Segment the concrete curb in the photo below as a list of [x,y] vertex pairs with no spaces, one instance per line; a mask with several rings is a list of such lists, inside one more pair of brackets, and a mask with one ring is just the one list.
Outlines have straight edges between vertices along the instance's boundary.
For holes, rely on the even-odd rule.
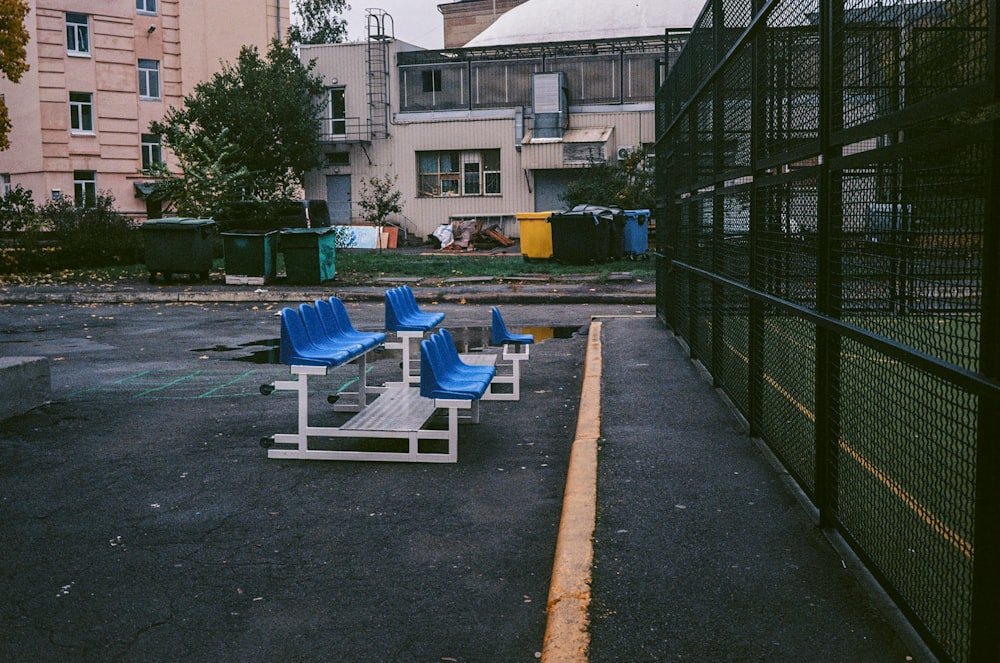
[[[49,288],[15,287],[0,290],[0,304],[38,304],[219,303],[276,303],[309,301],[319,298],[335,296],[345,301],[380,301],[384,297],[385,287],[290,289],[260,288],[252,290],[244,288],[211,287],[195,289],[145,289],[91,290],[71,287]],[[629,290],[603,286],[550,286],[521,287],[501,286],[413,288],[419,301],[450,303],[529,304],[545,304],[555,301],[567,304],[589,304],[598,303],[638,305],[655,303],[655,292],[651,289]]]
[[601,323],[593,320],[589,328],[583,381],[576,433],[571,452],[547,606],[547,621],[541,660],[550,663],[585,663],[588,659],[590,639],[588,625],[593,554],[593,536],[596,525],[597,479],[597,448],[600,435],[600,419],[602,364]]

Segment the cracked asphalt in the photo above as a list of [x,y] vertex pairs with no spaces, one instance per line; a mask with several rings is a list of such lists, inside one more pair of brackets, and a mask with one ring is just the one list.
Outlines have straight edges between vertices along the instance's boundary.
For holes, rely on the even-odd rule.
[[[289,391],[260,396],[258,385],[288,376],[287,367],[264,363],[278,335],[277,303],[21,304],[1,306],[3,354],[48,356],[52,369],[52,403],[0,424],[0,521],[3,545],[0,660],[9,661],[173,661],[177,660],[506,661],[534,660],[544,638],[546,598],[576,413],[586,331],[591,313],[633,311],[635,306],[504,306],[507,324],[579,328],[579,333],[538,343],[523,373],[521,402],[485,402],[480,425],[462,426],[457,465],[424,465],[268,460],[258,441],[262,436],[295,430],[295,399]],[[445,311],[447,327],[474,336],[489,322],[488,306],[448,304],[431,308]],[[383,324],[381,301],[349,304],[356,327],[376,330]],[[373,381],[391,378],[398,370],[398,356],[374,361]],[[330,389],[355,376],[354,367],[343,367],[330,378]]]
[[[315,295],[281,288],[0,288],[0,355],[46,356],[52,369],[52,403],[0,423],[0,661],[311,661],[517,662],[539,659],[546,627],[546,605],[580,396],[586,338],[593,316],[603,319],[604,367],[589,658],[594,661],[885,661],[932,660],[889,604],[858,581],[858,564],[829,542],[670,333],[654,319],[649,286],[546,285],[476,286],[424,291],[426,307],[446,312],[445,326],[474,347],[489,324],[489,305],[500,303],[509,327],[529,327],[541,339],[522,371],[522,401],[483,403],[480,424],[462,426],[456,465],[268,460],[259,438],[295,429],[295,397],[290,391],[261,396],[259,385],[288,377],[288,369],[275,363],[279,308]],[[358,328],[381,330],[384,311],[375,287],[340,291]],[[311,383],[317,418],[331,417],[325,398],[357,375],[353,366]],[[374,383],[399,376],[399,356],[386,352],[371,364]]]

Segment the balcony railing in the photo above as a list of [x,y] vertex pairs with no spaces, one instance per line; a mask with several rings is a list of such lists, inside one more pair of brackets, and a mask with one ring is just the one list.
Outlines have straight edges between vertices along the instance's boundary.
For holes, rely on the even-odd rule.
[[370,142],[372,133],[370,123],[367,118],[350,117],[346,118],[332,118],[327,116],[322,119],[319,140],[324,143],[347,143]]

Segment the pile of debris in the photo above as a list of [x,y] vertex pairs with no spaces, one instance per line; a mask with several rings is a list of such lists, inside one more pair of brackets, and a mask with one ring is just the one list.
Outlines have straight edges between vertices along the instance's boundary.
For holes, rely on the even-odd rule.
[[441,225],[432,235],[440,242],[442,250],[453,251],[483,251],[513,246],[516,241],[504,235],[495,223],[487,225],[482,220],[463,220]]

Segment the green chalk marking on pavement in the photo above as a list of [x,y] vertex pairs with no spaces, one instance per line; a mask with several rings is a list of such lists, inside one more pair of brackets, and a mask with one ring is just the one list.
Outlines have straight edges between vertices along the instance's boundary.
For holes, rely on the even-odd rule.
[[[145,370],[140,372],[112,382],[109,384],[116,385],[123,384],[132,380],[137,379],[146,375],[151,371]],[[71,398],[86,393],[101,390],[105,385],[99,385],[97,386],[89,387],[72,392],[67,396]]]
[[165,390],[179,383],[198,376],[203,372],[199,370],[180,377],[157,387],[152,388],[134,395],[134,398],[141,398],[153,393]]
[[205,398],[210,397],[217,392],[258,372],[256,369],[251,369],[239,376],[221,384],[195,397],[196,398]]

